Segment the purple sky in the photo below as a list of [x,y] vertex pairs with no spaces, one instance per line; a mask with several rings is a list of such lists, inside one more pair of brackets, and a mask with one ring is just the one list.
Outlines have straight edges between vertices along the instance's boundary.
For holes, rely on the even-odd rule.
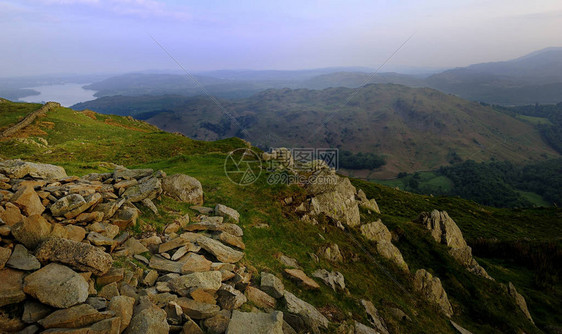
[[455,67],[481,62],[511,59],[548,46],[562,46],[562,1],[521,1],[517,0],[471,1],[458,0],[392,1],[327,0],[323,1],[291,0],[278,1],[238,0],[163,1],[147,0],[0,0],[0,77],[39,74],[64,73],[109,73],[159,69],[177,69],[176,65],[148,36],[153,35],[182,65],[193,71],[220,69],[300,69],[339,66],[363,66],[376,68],[411,35],[416,34],[384,69],[388,71],[402,67]]

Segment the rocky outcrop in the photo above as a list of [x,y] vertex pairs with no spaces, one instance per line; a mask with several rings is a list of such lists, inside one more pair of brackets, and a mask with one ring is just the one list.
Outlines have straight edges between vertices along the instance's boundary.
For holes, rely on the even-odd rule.
[[426,300],[438,306],[444,315],[450,318],[453,314],[452,306],[449,301],[446,293],[442,286],[441,282],[439,278],[432,275],[424,269],[420,269],[416,271],[414,278],[414,286],[415,290],[422,294]]
[[286,320],[296,331],[304,325],[306,329],[310,329],[314,333],[320,333],[321,330],[327,330],[329,322],[327,318],[319,312],[316,308],[287,291],[285,291],[284,298],[288,312],[297,318],[287,318]]
[[380,219],[379,220],[369,223],[361,225],[360,228],[361,234],[368,240],[375,242],[377,253],[383,257],[391,261],[404,271],[409,272],[408,264],[404,260],[400,250],[392,244],[392,236],[390,232]]
[[375,199],[368,199],[366,195],[363,191],[363,190],[359,189],[357,193],[357,198],[360,207],[373,212],[380,214],[381,212],[377,203]]
[[312,273],[312,276],[321,279],[324,283],[330,287],[335,291],[345,291],[345,279],[343,275],[339,272],[331,271],[331,272],[324,269],[319,269]]
[[312,216],[318,216],[323,215],[334,221],[338,225],[342,227],[345,225],[352,227],[360,225],[360,218],[358,202],[355,199],[356,189],[347,178],[336,175],[333,170],[329,170],[321,169],[313,175],[305,186],[307,191],[308,199],[303,205],[303,211],[307,212]]
[[472,256],[472,251],[464,239],[461,231],[457,225],[449,216],[446,211],[441,211],[433,210],[431,213],[427,212],[422,212],[415,222],[422,225],[430,232],[435,241],[448,246],[450,255],[471,272],[477,275],[490,279],[492,279],[487,273],[484,268],[480,266]]
[[534,324],[533,318],[532,317],[528,309],[526,301],[524,297],[519,293],[514,285],[510,282],[509,281],[507,288],[508,293],[510,297],[514,300],[515,304],[517,305],[527,318],[530,321]]
[[365,311],[368,317],[368,319],[372,326],[381,334],[389,334],[388,329],[387,331],[386,325],[383,318],[379,315],[378,311],[371,301],[365,300],[361,300],[361,303],[365,309]]

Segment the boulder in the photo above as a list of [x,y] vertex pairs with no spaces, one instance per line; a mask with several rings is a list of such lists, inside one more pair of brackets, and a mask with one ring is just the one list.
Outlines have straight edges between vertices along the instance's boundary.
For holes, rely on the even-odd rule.
[[130,187],[126,189],[122,196],[124,198],[132,202],[139,202],[146,198],[152,199],[157,197],[162,191],[161,181],[155,177],[151,177],[135,185]]
[[312,276],[321,279],[323,282],[334,290],[343,291],[345,290],[345,280],[343,274],[334,271],[330,272],[325,269],[319,269],[312,273]]
[[248,286],[245,291],[245,294],[248,300],[258,307],[265,309],[275,309],[276,305],[276,299],[270,296],[266,293],[259,289],[251,286]]
[[126,180],[139,179],[149,176],[153,174],[153,169],[128,169],[122,166],[117,166],[114,170],[113,174],[113,178],[117,180],[122,179]]
[[197,241],[200,246],[208,252],[215,256],[220,262],[231,263],[235,263],[241,260],[244,255],[244,253],[233,249],[225,245],[220,242],[204,236],[200,236]]
[[40,198],[35,191],[32,186],[22,186],[15,193],[10,200],[13,203],[21,209],[24,214],[28,216],[35,215],[41,215],[46,208],[43,206]]
[[243,250],[245,249],[245,245],[241,237],[232,235],[232,234],[225,232],[221,232],[214,236],[214,237],[225,244],[236,247]]
[[9,202],[5,204],[5,208],[0,207],[0,220],[1,220],[6,224],[10,226],[12,226],[17,223],[23,220],[23,215],[22,217],[21,210],[14,204]]
[[114,214],[111,219],[111,223],[116,226],[118,226],[120,231],[124,230],[128,227],[136,225],[139,214],[139,210],[131,206],[127,206],[123,205]]
[[155,255],[150,258],[149,267],[156,270],[166,272],[177,273],[181,273],[184,263],[177,261],[172,261],[165,258],[159,255]]
[[12,251],[8,248],[0,247],[0,269],[3,269],[7,261],[10,259]]
[[78,194],[71,194],[61,198],[51,205],[50,210],[53,216],[63,216],[68,219],[71,219],[76,217],[89,208],[94,205],[99,203],[102,199],[102,196],[98,193],[94,193],[93,195],[87,197],[88,200],[84,199],[84,197]]
[[316,177],[319,182],[309,182],[306,188],[310,197],[310,205],[311,213],[315,215],[324,215],[335,221],[352,227],[360,225],[360,216],[358,203],[355,199],[356,188],[351,183],[348,178],[340,177],[336,175],[329,174],[329,172],[321,172]]
[[88,304],[81,304],[65,309],[57,310],[46,317],[38,321],[41,326],[47,329],[52,328],[77,328],[89,325],[104,319],[111,317],[111,315],[106,313],[101,313]]
[[291,279],[302,285],[304,288],[311,289],[318,289],[321,287],[316,282],[305,274],[302,270],[298,269],[285,269],[284,271],[288,276]]
[[187,296],[189,291],[193,289],[201,289],[207,292],[213,293],[217,291],[221,286],[222,278],[220,271],[208,271],[206,272],[197,272],[185,275],[180,276],[171,280],[170,282],[170,286],[173,291],[183,296]]
[[203,195],[203,191],[201,183],[196,179],[190,176],[183,174],[176,174],[163,178],[162,183],[162,188],[165,194],[179,201],[196,205],[202,205],[204,200]]
[[113,260],[111,256],[103,251],[89,244],[78,242],[72,240],[52,237],[48,239],[40,245],[36,252],[36,256],[39,261],[44,263],[48,261],[59,262],[70,266],[78,270],[85,271],[90,271],[98,276],[104,275],[112,266]]
[[212,262],[208,260],[203,256],[195,253],[190,253],[180,258],[178,262],[184,263],[181,268],[181,274],[185,274],[197,272],[205,272],[211,269]]
[[218,297],[217,299],[218,303],[223,309],[232,310],[240,308],[243,304],[247,302],[247,297],[241,292],[235,288],[231,285],[227,284],[222,284],[220,288],[217,293]]
[[7,263],[7,267],[8,266],[12,268],[27,271],[38,270],[41,266],[39,262],[24,246],[20,244],[16,244],[10,258]]
[[82,303],[87,299],[89,286],[86,280],[81,276],[68,267],[55,263],[51,263],[41,269],[25,277],[23,289],[25,293],[30,295],[45,304],[60,308],[67,308],[77,304]]
[[27,162],[17,159],[15,160],[7,160],[0,162],[0,173],[1,173],[11,178],[20,179],[27,175],[34,177],[32,178],[49,179],[61,179],[68,176],[63,168],[58,166],[47,164]]
[[327,318],[322,315],[316,308],[302,300],[298,298],[290,292],[285,291],[284,296],[288,312],[296,316],[311,330],[315,333],[320,333],[320,329],[327,330],[329,322]]
[[467,244],[463,236],[461,231],[457,225],[449,216],[446,211],[433,210],[431,213],[423,211],[415,221],[416,223],[420,224],[430,231],[431,235],[436,242],[449,246],[449,254],[458,262],[465,267],[471,272],[475,274],[490,279],[494,279],[489,276],[484,268],[480,266],[472,256],[471,248]]
[[226,333],[229,334],[265,333],[272,334],[283,334],[283,312],[275,311],[271,313],[257,313],[251,312],[251,313],[234,310],[229,324]]
[[450,321],[451,325],[453,326],[458,333],[463,334],[471,334],[473,333],[469,331],[462,327],[458,324],[451,320]]
[[260,282],[261,289],[270,295],[275,298],[281,298],[284,293],[284,286],[281,279],[270,273],[262,272],[261,275],[261,284]]
[[510,282],[508,284],[508,292],[511,297],[512,297],[516,304],[521,310],[530,322],[531,321],[534,325],[534,322],[530,313],[527,306],[525,298],[517,291],[514,285]]
[[375,199],[367,199],[366,195],[363,191],[363,190],[359,189],[357,193],[357,197],[359,202],[360,207],[375,212],[379,214],[381,213],[378,205]]
[[385,241],[389,242],[392,240],[392,236],[390,232],[380,219],[370,223],[364,224],[360,226],[360,230],[362,235],[369,240],[374,242]]
[[11,304],[18,303],[22,302],[26,298],[25,294],[23,290],[23,273],[24,272],[7,268],[5,268],[0,270],[0,307]]
[[390,242],[385,241],[381,241],[376,244],[377,253],[383,257],[389,260],[405,272],[409,272],[409,268],[402,255],[398,248]]
[[51,307],[32,300],[30,300],[25,302],[22,317],[22,321],[29,324],[34,323],[44,318],[48,315],[54,311]]
[[184,230],[192,232],[195,231],[222,231],[227,233],[235,237],[242,237],[243,233],[242,229],[237,225],[229,223],[221,223],[202,220],[201,222],[189,224],[184,227]]
[[222,204],[217,204],[215,207],[214,211],[216,215],[221,216],[227,219],[230,219],[236,222],[239,222],[240,214],[235,210]]
[[354,334],[379,334],[379,332],[374,329],[367,326],[357,321],[355,321],[354,324]]
[[35,249],[43,240],[47,239],[51,232],[52,225],[47,222],[42,216],[38,215],[33,215],[28,217],[24,217],[22,221],[12,226],[12,233],[16,240],[17,240],[24,245],[29,249]]
[[181,334],[204,334],[204,333],[198,325],[192,319],[188,318],[188,319],[185,323],[182,328]]
[[111,299],[109,305],[108,310],[115,312],[115,314],[120,320],[120,333],[124,331],[129,325],[131,321],[133,314],[133,307],[135,303],[135,299],[127,296],[116,296]]
[[422,294],[426,300],[437,305],[441,310],[446,317],[451,317],[453,313],[452,307],[449,301],[446,293],[442,286],[441,282],[439,278],[432,275],[424,269],[420,269],[416,271],[414,278],[414,286],[415,290]]
[[178,299],[176,303],[180,306],[185,314],[191,318],[196,319],[206,319],[211,317],[217,314],[220,310],[220,306],[200,302],[187,298],[183,297]]
[[166,312],[158,308],[152,306],[143,309],[135,313],[130,323],[125,332],[127,334],[138,334],[142,333],[159,334],[168,334],[170,329],[168,324],[166,320]]
[[203,326],[206,330],[207,333],[212,334],[222,334],[226,331],[230,321],[231,312],[227,310],[222,310],[212,317],[206,319],[202,322]]
[[321,248],[318,252],[318,255],[323,258],[329,261],[336,262],[343,262],[344,260],[339,248],[340,247],[336,244],[331,244]]
[[380,219],[379,220],[366,224],[360,226],[360,230],[363,236],[369,240],[375,242],[376,244],[377,253],[396,264],[400,268],[409,273],[409,269],[407,264],[404,260],[402,255],[398,248],[391,243],[392,237],[390,232]]
[[368,319],[372,326],[381,334],[389,334],[388,329],[387,331],[386,325],[383,318],[379,315],[378,311],[371,301],[365,300],[361,300],[361,303],[365,309]]

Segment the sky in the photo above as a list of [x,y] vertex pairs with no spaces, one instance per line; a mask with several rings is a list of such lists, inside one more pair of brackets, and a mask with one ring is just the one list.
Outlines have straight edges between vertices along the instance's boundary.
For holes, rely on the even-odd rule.
[[228,69],[280,70],[351,66],[377,68],[394,54],[381,71],[421,68],[446,68],[464,66],[475,63],[513,59],[546,47],[562,46],[562,0],[520,0],[417,0],[286,0],[280,1],[234,0],[0,0],[0,77],[66,73],[71,74],[121,73],[148,70],[178,70],[173,58],[189,71]]

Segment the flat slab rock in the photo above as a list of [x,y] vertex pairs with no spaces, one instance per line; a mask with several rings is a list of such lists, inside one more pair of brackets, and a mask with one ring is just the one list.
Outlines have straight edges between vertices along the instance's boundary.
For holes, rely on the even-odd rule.
[[23,289],[25,293],[30,295],[45,304],[60,308],[67,308],[77,304],[83,303],[88,298],[89,284],[83,277],[66,266],[55,263],[51,263],[41,269],[25,277]]
[[93,273],[97,276],[102,276],[111,268],[113,261],[111,255],[91,245],[66,239],[53,237],[48,239],[40,245],[36,252],[37,259],[41,262],[57,262],[66,264],[80,271],[89,271]]
[[311,289],[319,289],[320,287],[318,283],[311,278],[306,275],[302,270],[298,269],[285,269],[285,273],[292,279],[297,282],[302,284],[305,287]]
[[232,314],[232,317],[228,326],[227,333],[232,334],[264,333],[275,334],[283,334],[283,312],[275,311],[271,313],[264,313],[242,312],[234,310]]

